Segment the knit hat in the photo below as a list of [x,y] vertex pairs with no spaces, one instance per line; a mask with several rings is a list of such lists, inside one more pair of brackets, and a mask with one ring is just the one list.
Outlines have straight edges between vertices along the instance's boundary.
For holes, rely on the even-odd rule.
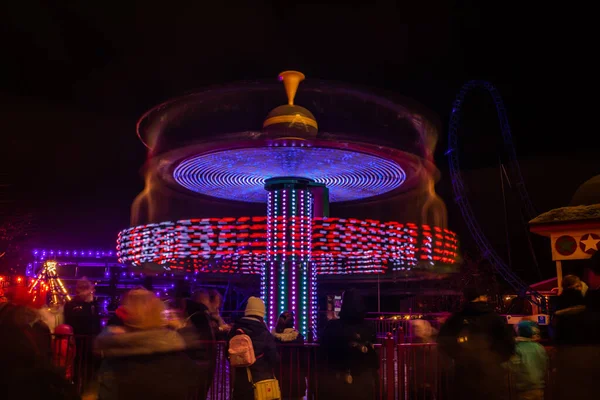
[[116,311],[117,316],[123,321],[124,325],[131,328],[143,330],[150,329],[154,329],[166,326],[166,320],[163,314],[165,308],[163,303],[151,292],[145,289],[141,288],[131,290],[125,295],[121,306]]
[[247,305],[245,311],[245,316],[253,316],[257,317],[264,318],[266,312],[265,307],[264,301],[259,298],[255,297],[250,297],[247,302]]
[[535,336],[539,336],[540,332],[538,325],[534,321],[521,320],[517,325],[517,336],[527,338],[532,338]]

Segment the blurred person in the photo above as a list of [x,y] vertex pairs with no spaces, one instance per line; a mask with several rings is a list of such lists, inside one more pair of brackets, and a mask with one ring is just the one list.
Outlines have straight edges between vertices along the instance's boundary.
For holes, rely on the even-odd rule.
[[371,400],[377,397],[379,360],[374,345],[377,336],[371,325],[365,322],[366,308],[362,297],[353,289],[348,289],[343,295],[339,319],[329,321],[325,327],[322,335],[320,348],[324,363],[320,365],[322,369],[319,375],[318,397],[325,399],[344,398],[342,399]]
[[557,299],[556,309],[551,320],[550,331],[550,335],[556,340],[567,343],[576,342],[580,333],[576,327],[571,321],[573,318],[578,319],[580,314],[584,312],[586,307],[586,301],[581,291],[575,287],[571,286],[563,290]]
[[589,290],[585,298],[585,307],[577,312],[564,313],[557,318],[554,340],[556,346],[555,357],[556,377],[555,398],[559,400],[587,398],[597,391],[597,383],[600,378],[600,290]]
[[102,356],[102,364],[99,371],[97,396],[99,400],[126,399],[188,399],[197,394],[201,385],[202,371],[185,353],[186,344],[182,336],[175,331],[166,327],[167,323],[164,317],[164,304],[152,293],[144,288],[130,290],[124,297],[122,304],[116,311],[124,326],[109,326],[96,338],[94,349]]
[[452,315],[441,328],[438,337],[439,349],[455,361],[455,376],[453,393],[454,399],[493,400],[507,399],[509,395],[506,378],[506,373],[502,365],[514,354],[515,346],[513,333],[502,317],[494,312],[492,307],[488,305],[488,298],[486,293],[471,286],[464,291],[464,297],[465,303],[462,310]]
[[72,327],[75,336],[76,348],[76,354],[74,363],[77,367],[74,372],[74,381],[79,391],[84,392],[89,384],[93,382],[95,373],[100,364],[98,359],[93,356],[93,338],[101,332],[101,320],[99,312],[100,308],[97,302],[94,298],[94,285],[86,278],[84,277],[76,282],[75,297],[64,305],[64,323]]
[[247,368],[234,368],[233,383],[233,400],[255,400],[254,394],[253,383],[274,378],[274,373],[279,363],[279,359],[276,347],[275,340],[269,331],[264,321],[266,311],[264,303],[260,298],[254,297],[250,297],[247,302],[243,317],[234,324],[227,339],[231,340],[235,335],[245,334],[251,339],[256,359],[255,363]]
[[521,321],[516,325],[517,336],[516,340],[515,355],[510,359],[509,367],[512,374],[512,380],[517,396],[517,400],[543,400],[544,396],[545,381],[548,369],[548,355],[543,346],[538,343],[540,339],[540,330],[538,325],[532,321]]
[[587,286],[577,276],[571,275],[566,275],[563,280],[560,294],[557,298],[555,313],[564,310],[568,310],[568,312],[581,311],[584,307],[584,301],[585,293],[587,293]]
[[19,398],[37,400],[64,400],[79,399],[75,387],[66,380],[59,369],[52,364],[52,356],[50,330],[42,320],[39,313],[30,307],[27,297],[26,288],[13,288],[24,293],[7,293],[7,302],[0,303],[0,363],[3,367],[0,376],[0,386],[3,397],[8,399]]
[[588,290],[587,284],[578,277],[574,275],[567,275],[563,277],[562,284],[562,291],[571,289],[580,291],[584,298]]
[[280,382],[281,387],[282,399],[286,399],[290,400],[301,399],[305,396],[307,387],[306,383],[307,367],[307,355],[303,350],[304,338],[302,334],[294,328],[295,324],[294,313],[287,311],[279,316],[276,326],[272,333],[275,339],[276,343],[286,345],[281,350],[280,368],[276,371],[276,375]]
[[[214,341],[226,341],[232,326],[228,324],[222,319],[220,313],[223,303],[223,298],[220,292],[214,289],[210,289],[208,292],[208,308],[210,325],[213,331]],[[226,374],[226,364],[222,361],[226,360],[225,348],[215,344],[212,350],[212,354],[211,356],[214,361],[210,366],[208,375],[212,382],[217,370],[220,370],[219,374]]]
[[195,328],[201,340],[206,341],[215,341],[215,336],[212,321],[210,307],[210,296],[208,290],[200,289],[193,293],[192,298],[185,301],[185,312],[187,319]]
[[410,335],[412,343],[435,343],[437,331],[433,326],[430,321],[423,319],[413,319],[408,322],[409,327],[410,331]]
[[227,324],[220,315],[220,311],[222,307],[223,298],[220,292],[212,288],[209,292],[209,310],[211,318],[211,322],[217,338],[225,338],[231,329],[231,325]]
[[64,323],[64,304],[58,303],[51,303],[50,305],[46,305],[40,308],[39,312],[43,320],[49,328],[52,333],[54,333],[56,327]]
[[210,301],[210,296],[207,290],[201,289],[192,294],[192,299],[184,299],[182,302],[185,308],[184,313],[186,317],[185,326],[177,331],[183,336],[186,341],[188,349],[187,353],[194,361],[201,372],[202,378],[202,384],[199,390],[198,398],[206,398],[214,377],[216,366],[217,346],[215,340],[215,332],[211,324],[211,319],[209,307]]
[[435,376],[435,371],[433,365],[435,347],[427,345],[436,342],[437,331],[429,320],[423,319],[413,319],[408,322],[410,333],[411,343],[420,344],[423,346],[411,346],[411,357],[413,361],[407,369],[411,380],[414,384],[409,387],[411,398],[426,400],[434,398],[434,386],[431,377]]
[[94,298],[94,285],[86,278],[84,277],[76,283],[76,294],[74,298],[66,303],[64,307],[64,320],[65,324],[69,325],[73,328],[75,335],[96,335],[100,333],[101,329],[101,322],[99,312],[99,307],[97,302]]

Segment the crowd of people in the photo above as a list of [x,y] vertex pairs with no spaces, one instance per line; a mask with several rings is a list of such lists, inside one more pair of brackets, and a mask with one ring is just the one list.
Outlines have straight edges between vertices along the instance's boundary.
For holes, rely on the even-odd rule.
[[[438,342],[440,352],[452,359],[454,375],[449,395],[450,399],[480,399],[499,400],[511,398],[521,400],[544,400],[549,373],[553,374],[555,380],[552,390],[552,399],[582,399],[597,391],[595,387],[596,378],[600,378],[600,289],[588,290],[587,285],[576,276],[569,275],[564,278],[546,340],[552,347],[554,363],[551,367],[546,348],[539,343],[541,339],[540,328],[536,322],[526,317],[513,327],[489,305],[486,293],[475,288],[466,288],[464,295],[464,306],[444,322],[438,330],[426,320],[414,321],[414,342],[429,343]],[[420,387],[418,398],[430,399],[435,397]],[[416,371],[423,375],[428,366],[417,363]]]
[[[77,283],[75,298],[62,306],[52,305],[39,311],[29,307],[23,294],[13,295],[13,301],[0,304],[0,354],[5,363],[12,363],[0,377],[0,383],[7,393],[14,391],[12,398],[77,399],[82,392],[85,399],[206,399],[213,382],[218,359],[224,356],[217,351],[228,351],[215,345],[216,341],[230,342],[237,335],[247,335],[252,348],[253,360],[249,365],[232,365],[232,395],[235,400],[255,399],[257,382],[275,381],[283,399],[319,398],[324,399],[375,399],[380,392],[379,364],[374,327],[365,321],[366,307],[360,294],[352,289],[345,291],[339,318],[328,322],[320,334],[318,358],[310,361],[304,351],[304,337],[295,327],[295,315],[290,311],[283,312],[271,332],[265,323],[265,303],[255,296],[248,299],[243,316],[232,324],[226,323],[220,315],[223,299],[217,290],[200,290],[168,307],[152,292],[140,287],[125,293],[112,319],[102,328],[92,282],[83,279]],[[439,351],[452,360],[454,375],[449,396],[453,399],[507,399],[511,390],[519,400],[543,400],[549,368],[549,356],[540,341],[540,328],[534,321],[524,320],[513,328],[489,306],[486,294],[476,288],[468,288],[464,294],[464,307],[437,326],[425,320],[412,321],[415,342],[438,343]],[[563,282],[563,288],[551,326],[551,335],[555,345],[556,388],[553,398],[585,398],[592,390],[594,371],[600,371],[599,356],[600,324],[599,290],[590,290],[578,277],[566,276]],[[417,385],[411,393],[417,398],[430,399],[436,398],[431,387]],[[421,373],[434,366],[424,363],[416,363],[412,373]],[[51,344],[51,332],[57,338],[66,337],[65,342]],[[78,382],[87,386],[76,386],[68,382]],[[63,353],[57,361],[56,349]],[[318,375],[318,385],[310,378]],[[294,351],[282,351],[287,345]],[[86,364],[87,369],[73,367]]]

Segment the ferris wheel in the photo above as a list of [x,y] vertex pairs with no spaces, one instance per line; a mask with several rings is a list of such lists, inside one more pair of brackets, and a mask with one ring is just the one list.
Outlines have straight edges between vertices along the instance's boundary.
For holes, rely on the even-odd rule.
[[531,301],[538,306],[544,307],[544,297],[533,291],[529,287],[510,267],[497,253],[485,235],[475,216],[466,192],[466,188],[460,170],[458,146],[458,132],[460,124],[463,103],[467,95],[474,89],[485,89],[493,99],[501,129],[501,133],[508,158],[508,167],[506,173],[510,175],[512,184],[516,188],[525,216],[531,219],[537,215],[527,192],[518,162],[504,103],[497,89],[490,82],[478,80],[472,80],[463,85],[454,101],[449,123],[448,144],[447,154],[449,162],[450,174],[456,203],[460,210],[473,238],[484,258],[488,260],[497,273],[503,277],[509,285],[521,295],[530,294]]

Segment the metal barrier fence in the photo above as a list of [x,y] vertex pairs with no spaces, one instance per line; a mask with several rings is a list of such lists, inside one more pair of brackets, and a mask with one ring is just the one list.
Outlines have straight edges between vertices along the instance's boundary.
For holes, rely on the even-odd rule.
[[[392,337],[375,346],[379,359],[379,377],[377,398],[381,400],[442,400],[449,399],[453,376],[453,364],[451,360],[439,352],[436,344],[399,344]],[[319,387],[325,367],[319,355],[319,347],[316,343],[303,345],[279,345],[278,349],[281,359],[281,363],[275,373],[280,383],[283,398],[291,397],[306,388],[305,399],[318,400]],[[53,343],[54,365],[61,369],[67,379],[73,382],[81,394],[93,387],[101,360],[92,352],[93,337],[85,336],[64,336],[54,335]],[[229,365],[225,351],[226,342],[211,342],[206,345],[213,346],[211,354],[215,354],[214,375],[208,393],[207,400],[227,400],[231,398],[232,386],[234,375]],[[552,400],[554,377],[550,367],[547,380],[546,400]],[[507,373],[506,389],[512,390],[511,377]],[[190,400],[200,400],[196,394],[190,394]],[[516,393],[511,393],[511,399],[517,399]]]

